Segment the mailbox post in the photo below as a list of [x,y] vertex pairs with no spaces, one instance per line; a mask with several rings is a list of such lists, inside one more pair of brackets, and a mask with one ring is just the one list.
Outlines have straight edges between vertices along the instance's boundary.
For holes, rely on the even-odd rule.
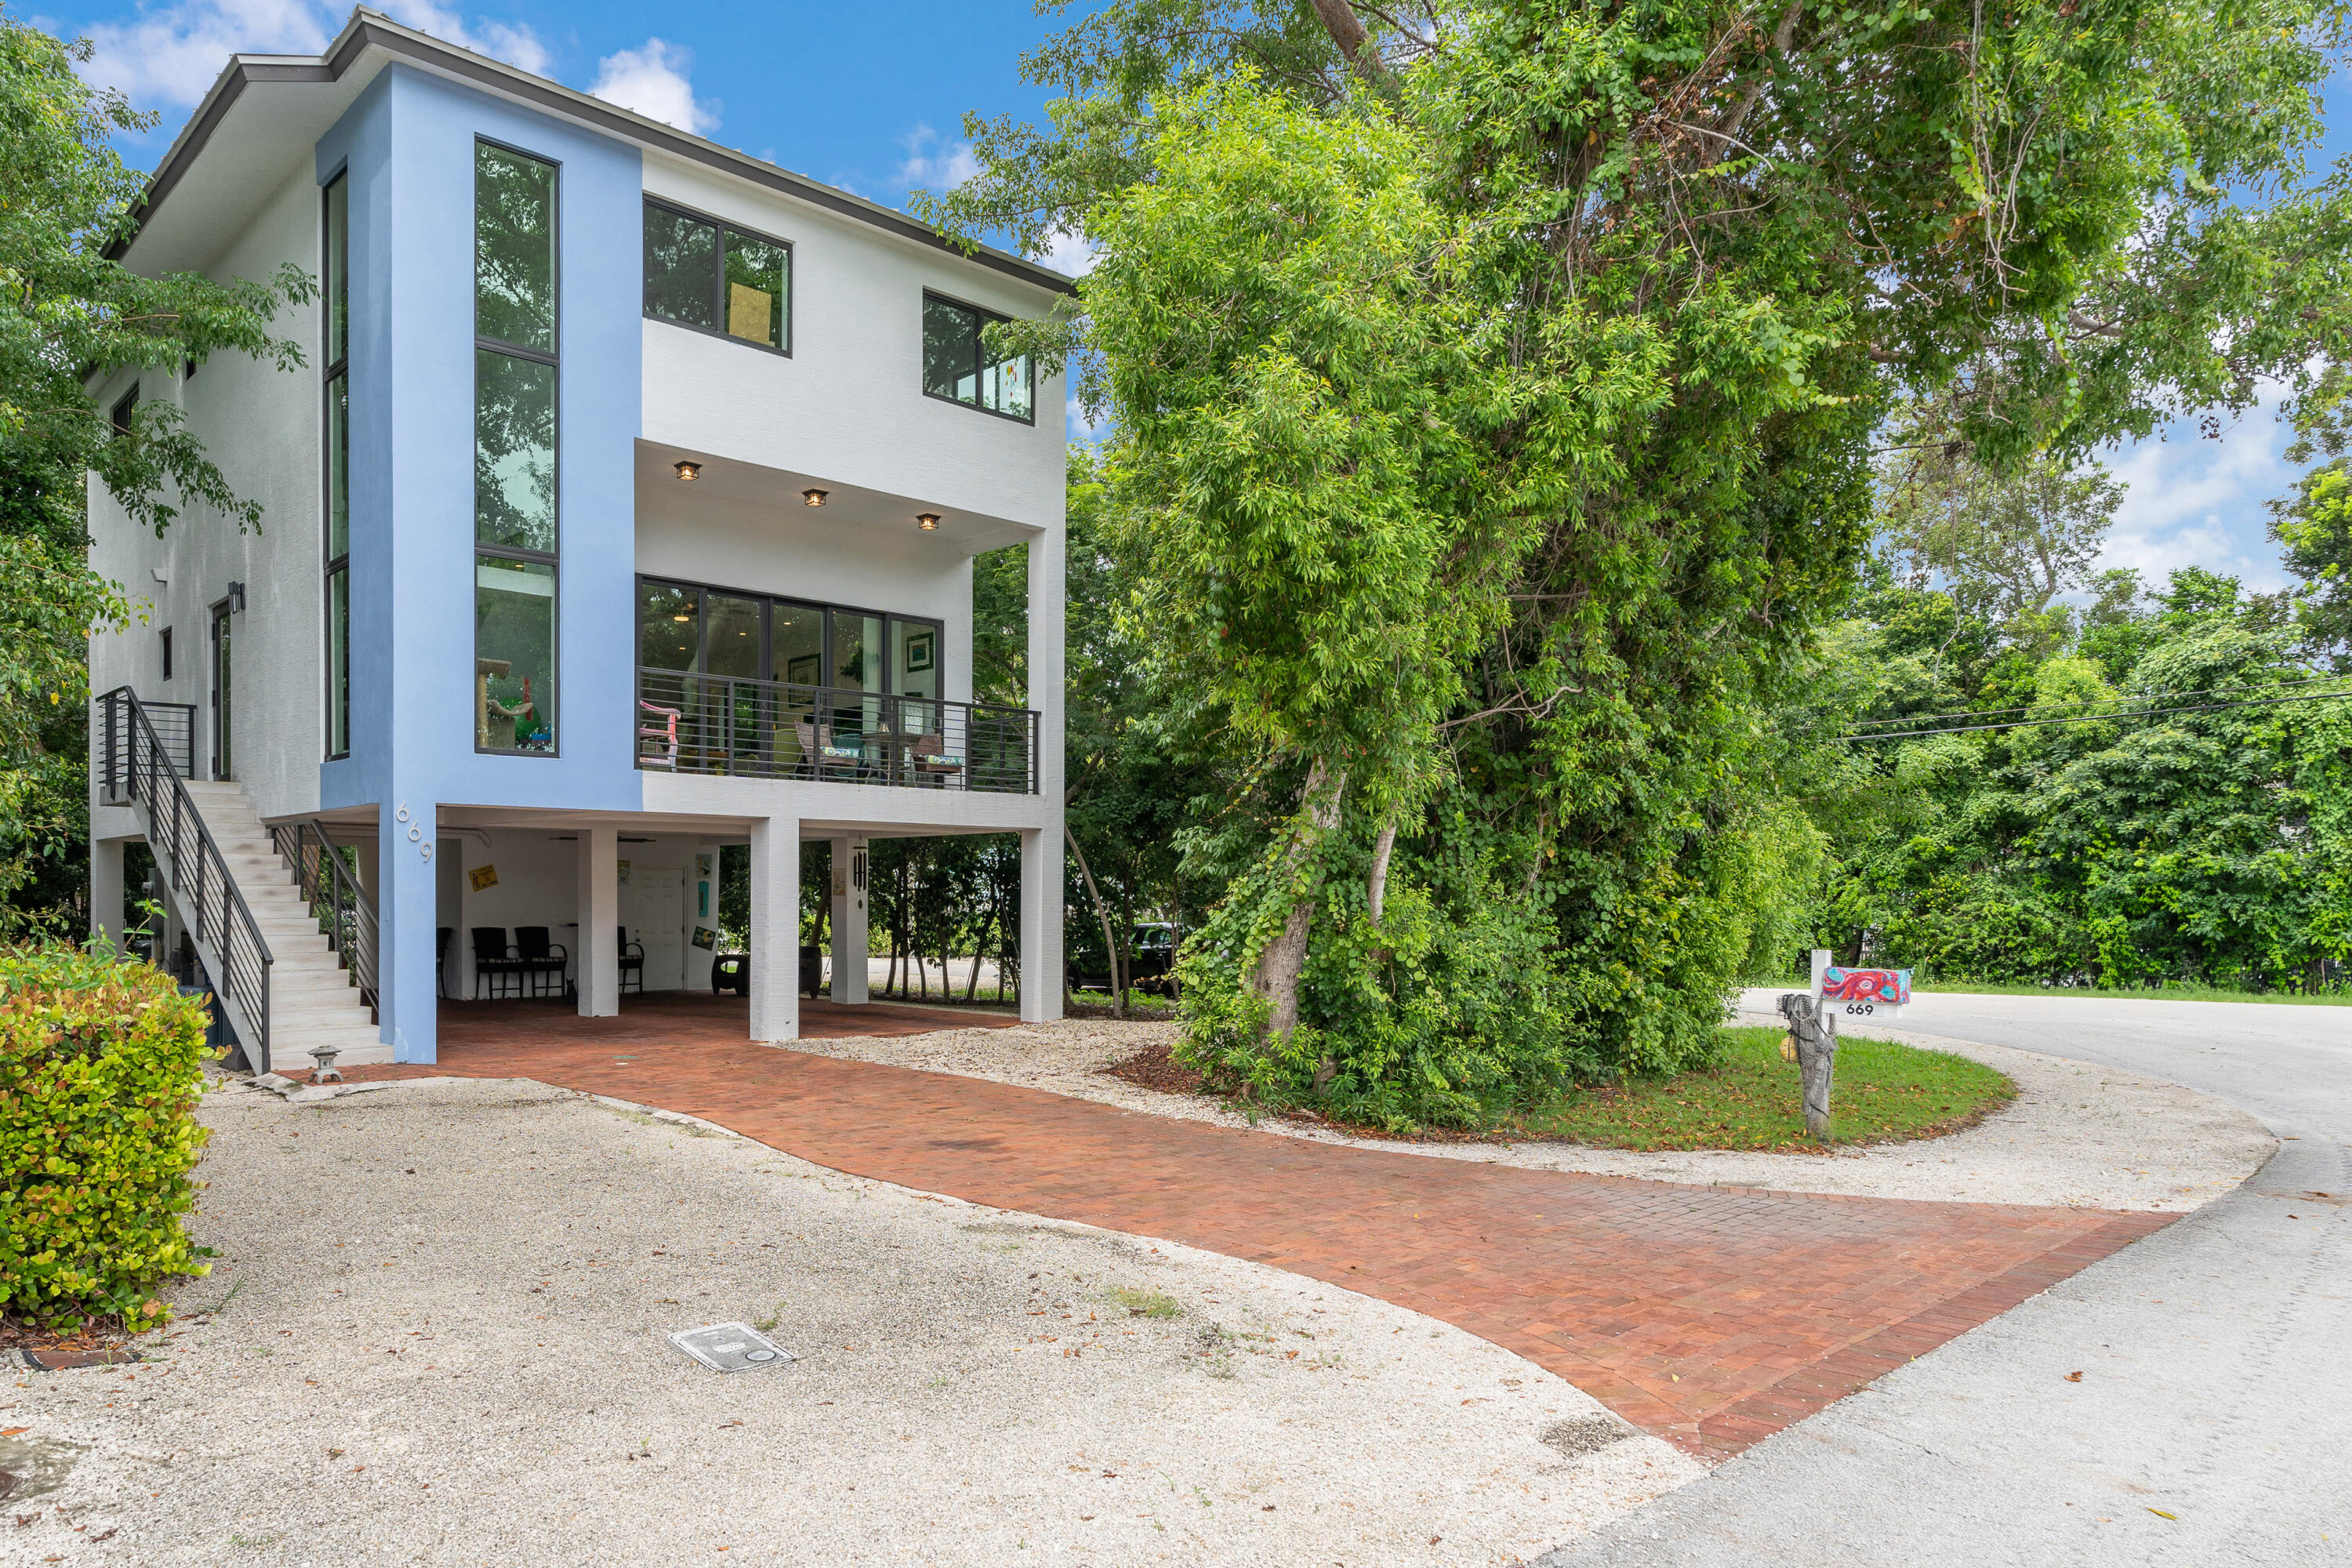
[[1800,1068],[1803,1114],[1808,1133],[1817,1141],[1828,1142],[1831,1126],[1831,1100],[1836,1045],[1835,1015],[1815,996],[1792,993],[1781,995],[1778,1006],[1788,1022],[1790,1037],[1796,1047]]

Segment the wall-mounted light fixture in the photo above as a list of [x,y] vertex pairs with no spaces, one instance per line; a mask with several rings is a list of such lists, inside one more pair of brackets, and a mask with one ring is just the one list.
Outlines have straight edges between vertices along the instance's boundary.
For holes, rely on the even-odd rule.
[[228,610],[233,613],[244,613],[247,604],[246,584],[241,581],[233,581],[228,584],[226,598]]
[[824,505],[828,495],[827,491],[822,489],[811,488],[802,492],[805,505],[812,508],[818,508]]
[[698,462],[681,460],[674,465],[676,477],[681,481],[691,482],[698,479],[701,471],[701,466]]
[[940,514],[925,512],[918,514],[916,520],[919,528],[926,531],[936,531],[940,521]]

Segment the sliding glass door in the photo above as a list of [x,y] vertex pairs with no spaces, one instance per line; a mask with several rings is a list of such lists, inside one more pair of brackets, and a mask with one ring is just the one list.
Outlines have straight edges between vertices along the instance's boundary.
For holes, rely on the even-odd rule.
[[894,748],[928,741],[924,750],[938,752],[944,726],[944,626],[940,621],[753,595],[698,584],[639,579],[638,659],[650,722],[658,729],[677,710],[680,748],[693,764],[708,769],[756,764],[760,771],[814,771],[837,764],[861,769],[888,764]]

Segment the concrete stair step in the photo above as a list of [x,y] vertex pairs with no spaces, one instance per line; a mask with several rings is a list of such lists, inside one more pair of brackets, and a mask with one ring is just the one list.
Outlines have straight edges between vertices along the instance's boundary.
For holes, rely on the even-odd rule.
[[272,1008],[272,1041],[300,1039],[314,1044],[320,1036],[363,1030],[373,1035],[376,1027],[363,1009],[334,1014],[282,1014]]
[[287,1029],[276,1032],[278,1038],[273,1043],[272,1057],[276,1061],[299,1060],[314,1047],[332,1043],[339,1050],[356,1051],[375,1044],[379,1032],[378,1027],[371,1023],[328,1028]]
[[280,969],[272,974],[273,996],[293,1001],[300,1000],[357,998],[359,993],[347,972],[340,970],[318,971],[288,971]]

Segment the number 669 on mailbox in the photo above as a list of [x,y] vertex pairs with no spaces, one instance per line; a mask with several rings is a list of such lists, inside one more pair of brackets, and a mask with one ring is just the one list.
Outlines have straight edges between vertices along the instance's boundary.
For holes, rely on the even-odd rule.
[[1855,1022],[1885,1020],[1898,1016],[1911,1000],[1911,972],[1907,970],[1848,967],[1832,963],[1827,951],[1816,951],[1812,967],[1815,994],[1822,1010]]

